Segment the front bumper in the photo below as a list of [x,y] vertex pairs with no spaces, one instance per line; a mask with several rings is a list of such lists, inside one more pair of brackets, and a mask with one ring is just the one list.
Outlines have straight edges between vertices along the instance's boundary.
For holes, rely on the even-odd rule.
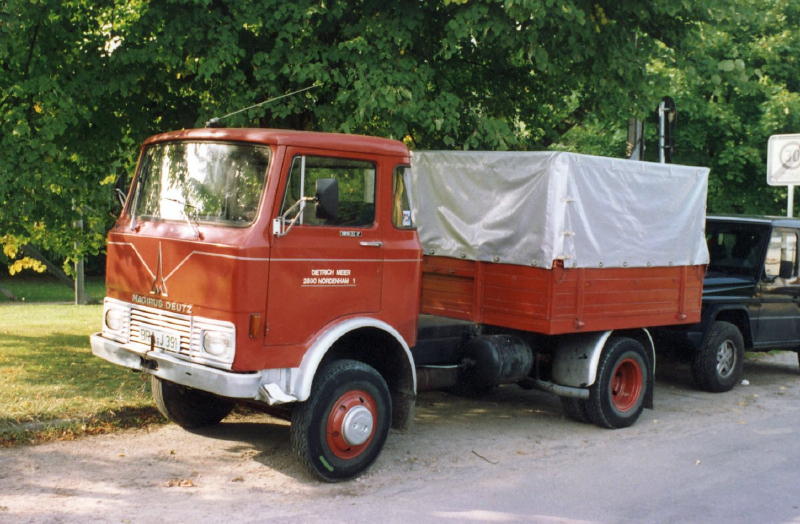
[[296,397],[286,392],[291,382],[293,369],[273,369],[250,373],[234,373],[186,361],[161,351],[141,351],[137,346],[122,344],[104,337],[98,332],[90,336],[92,354],[108,361],[131,369],[148,373],[168,381],[224,397],[262,401],[271,405],[297,401]]

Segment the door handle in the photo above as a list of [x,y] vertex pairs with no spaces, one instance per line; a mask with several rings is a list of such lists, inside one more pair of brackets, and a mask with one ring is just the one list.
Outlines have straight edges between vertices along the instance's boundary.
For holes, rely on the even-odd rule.
[[384,242],[380,241],[361,241],[360,244],[361,246],[370,247],[382,247]]

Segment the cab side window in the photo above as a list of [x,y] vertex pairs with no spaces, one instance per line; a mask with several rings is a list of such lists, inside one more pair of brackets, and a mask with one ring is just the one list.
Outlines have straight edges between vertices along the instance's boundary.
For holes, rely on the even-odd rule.
[[412,229],[415,227],[413,219],[406,177],[407,172],[410,168],[407,166],[399,166],[395,168],[393,176],[393,205],[392,220],[395,227],[402,229]]
[[789,230],[778,229],[772,232],[765,262],[764,272],[767,282],[774,282],[779,285],[793,284],[797,284],[797,252],[798,240],[796,232]]
[[295,205],[300,214],[297,225],[320,226],[368,227],[373,224],[375,217],[375,190],[376,168],[372,162],[360,160],[308,155],[297,155],[293,159],[281,211],[282,215]]

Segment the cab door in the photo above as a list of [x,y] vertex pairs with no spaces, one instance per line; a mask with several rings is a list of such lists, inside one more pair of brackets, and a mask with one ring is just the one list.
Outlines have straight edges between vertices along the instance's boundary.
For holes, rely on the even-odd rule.
[[276,204],[278,224],[273,224],[273,237],[270,262],[266,344],[272,346],[291,346],[295,349],[288,352],[286,365],[296,365],[305,346],[320,328],[342,317],[380,312],[383,271],[383,241],[375,216],[378,165],[374,158],[364,155],[295,148],[288,148],[282,172],[284,180],[282,194]]

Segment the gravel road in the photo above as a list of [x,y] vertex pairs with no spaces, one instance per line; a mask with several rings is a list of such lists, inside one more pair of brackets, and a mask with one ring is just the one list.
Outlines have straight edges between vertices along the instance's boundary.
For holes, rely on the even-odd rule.
[[296,464],[289,450],[287,423],[260,415],[235,415],[211,429],[190,433],[173,425],[0,451],[0,522],[267,522],[608,522],[670,522],[689,520],[709,522],[800,522],[800,375],[794,352],[750,357],[744,367],[748,382],[723,395],[693,391],[685,365],[659,364],[655,410],[646,410],[635,426],[611,432],[564,418],[557,397],[508,385],[477,401],[434,391],[419,396],[415,426],[408,432],[392,432],[380,458],[366,474],[354,481],[332,485],[317,483]]

